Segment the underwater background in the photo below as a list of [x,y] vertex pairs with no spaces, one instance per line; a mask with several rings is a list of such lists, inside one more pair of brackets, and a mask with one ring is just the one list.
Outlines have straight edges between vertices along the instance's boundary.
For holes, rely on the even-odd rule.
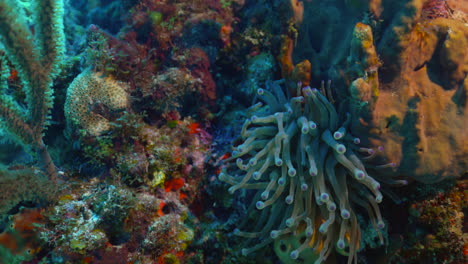
[[236,263],[274,263],[459,264],[468,263],[468,116],[468,0],[73,0],[0,0],[0,264],[67,263],[131,264]]

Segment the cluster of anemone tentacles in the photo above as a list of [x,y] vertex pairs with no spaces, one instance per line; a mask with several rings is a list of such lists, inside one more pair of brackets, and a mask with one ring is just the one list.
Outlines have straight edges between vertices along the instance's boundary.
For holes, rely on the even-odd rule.
[[329,85],[325,90],[323,83],[321,91],[311,87],[297,88],[297,97],[290,97],[288,92],[284,92],[279,82],[269,82],[266,89],[258,89],[258,96],[261,102],[254,105],[248,110],[250,117],[245,121],[241,132],[242,144],[235,147],[230,160],[219,175],[219,179],[231,185],[228,192],[232,193],[240,189],[255,190],[249,209],[251,215],[234,233],[247,239],[246,246],[241,253],[247,255],[285,236],[304,236],[299,247],[290,252],[290,259],[297,259],[304,250],[313,250],[316,255],[316,263],[323,263],[334,250],[348,257],[348,263],[356,260],[356,253],[359,248],[361,233],[354,207],[359,206],[367,210],[370,219],[382,243],[383,239],[379,230],[385,227],[378,205],[382,200],[379,181],[389,182],[376,175],[372,177],[367,172],[369,168],[394,166],[394,164],[375,166],[365,165],[365,160],[371,159],[376,152],[372,149],[360,147],[360,140],[350,134],[347,128],[351,120],[348,113],[341,120],[334,107],[324,94],[331,89]]

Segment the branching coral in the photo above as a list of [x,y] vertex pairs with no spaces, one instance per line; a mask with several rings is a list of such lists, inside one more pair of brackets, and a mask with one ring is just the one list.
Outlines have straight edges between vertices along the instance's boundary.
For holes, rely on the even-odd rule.
[[[15,135],[19,142],[37,151],[50,178],[56,178],[56,170],[42,138],[53,99],[51,87],[53,79],[58,73],[64,51],[63,14],[63,1],[39,0],[34,2],[34,9],[38,11],[35,17],[36,33],[32,34],[26,21],[24,12],[17,1],[1,0],[0,5],[0,47],[5,50],[6,56],[16,69],[25,89],[27,108],[23,107],[8,94],[7,90],[8,86],[5,81],[6,59],[0,53],[0,117],[11,134]],[[34,42],[34,36],[38,37]]]
[[[241,225],[247,231],[235,230],[237,235],[249,238],[246,243],[249,247],[242,250],[243,255],[247,255],[276,240],[293,236],[306,235],[299,246],[290,252],[290,259],[297,259],[304,252],[313,248],[318,255],[315,263],[323,263],[335,248],[338,253],[348,256],[348,264],[355,260],[360,241],[360,231],[354,207],[359,206],[367,210],[371,221],[377,231],[385,226],[378,205],[382,200],[379,181],[396,184],[400,184],[405,182],[388,179],[382,179],[377,175],[370,176],[368,169],[394,167],[394,163],[378,166],[365,165],[364,161],[371,159],[376,151],[359,146],[360,140],[349,133],[350,115],[346,115],[346,120],[341,120],[334,107],[319,90],[306,87],[296,93],[301,96],[289,98],[278,83],[269,82],[266,90],[259,89],[258,94],[263,103],[258,103],[250,108],[251,117],[245,121],[241,133],[243,143],[236,147],[230,159],[236,162],[232,164],[228,164],[219,175],[219,179],[232,185],[229,189],[230,194],[240,189],[252,189],[256,191],[248,211],[259,215],[254,225]],[[379,232],[381,244],[383,239]]]

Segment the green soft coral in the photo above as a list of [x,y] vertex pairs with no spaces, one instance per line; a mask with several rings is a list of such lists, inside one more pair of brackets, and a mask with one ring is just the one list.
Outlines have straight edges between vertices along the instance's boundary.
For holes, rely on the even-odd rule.
[[[50,178],[56,178],[56,170],[42,139],[44,129],[48,124],[48,119],[53,100],[53,92],[51,88],[53,78],[58,75],[65,48],[63,26],[63,1],[45,0],[33,1],[36,6],[35,10],[41,10],[35,13],[35,35],[30,31],[24,12],[17,0],[0,0],[0,46],[5,52],[0,54],[0,67],[2,71],[0,78],[0,118],[9,132],[14,134],[21,144],[31,147],[37,151]],[[16,70],[25,90],[27,107],[23,109],[8,93],[8,86],[5,80],[7,68],[6,59],[12,63]]]

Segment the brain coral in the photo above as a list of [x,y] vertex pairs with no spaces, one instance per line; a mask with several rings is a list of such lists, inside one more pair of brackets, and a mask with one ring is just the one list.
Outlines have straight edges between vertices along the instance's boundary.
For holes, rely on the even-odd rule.
[[73,80],[68,89],[65,105],[65,115],[68,126],[75,126],[84,129],[88,134],[96,136],[100,135],[105,131],[109,130],[110,126],[109,118],[113,112],[125,109],[129,103],[125,85],[99,72],[94,72],[88,69],[84,71]]

